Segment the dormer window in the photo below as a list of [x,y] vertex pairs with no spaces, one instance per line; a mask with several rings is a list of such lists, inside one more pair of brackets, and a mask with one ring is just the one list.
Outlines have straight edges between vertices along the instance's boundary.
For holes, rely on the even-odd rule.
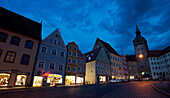
[[91,60],[91,57],[88,57],[88,60]]

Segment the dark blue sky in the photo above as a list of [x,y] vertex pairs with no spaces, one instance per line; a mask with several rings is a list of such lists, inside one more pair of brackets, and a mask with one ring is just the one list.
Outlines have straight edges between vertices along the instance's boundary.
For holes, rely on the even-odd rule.
[[43,19],[42,37],[44,38],[58,27],[60,31],[66,45],[68,42],[75,41],[79,45],[79,49],[84,53],[91,50],[95,42],[97,37],[111,44],[112,47],[120,54],[124,53],[125,54],[134,54],[133,40],[135,37],[135,27],[137,23],[143,36],[147,39],[149,48],[151,50],[155,50],[162,49],[170,45],[170,4],[169,0],[0,0],[0,6],[1,6],[19,14],[36,21],[40,23]]

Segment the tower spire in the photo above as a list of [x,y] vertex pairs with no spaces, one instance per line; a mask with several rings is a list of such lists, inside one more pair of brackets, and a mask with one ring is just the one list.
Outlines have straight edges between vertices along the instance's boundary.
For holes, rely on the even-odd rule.
[[137,23],[136,25],[136,34],[140,34],[141,33],[139,29]]

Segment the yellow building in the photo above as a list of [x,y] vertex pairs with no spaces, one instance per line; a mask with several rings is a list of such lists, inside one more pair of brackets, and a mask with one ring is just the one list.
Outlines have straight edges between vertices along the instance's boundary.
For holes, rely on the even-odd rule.
[[22,16],[0,7],[0,54],[0,86],[18,86],[31,85],[32,78],[32,74],[36,58],[36,55],[38,50],[38,46],[41,39],[41,23],[38,23]]
[[[78,48],[78,46],[75,42],[71,42],[66,46],[67,48],[67,53],[66,68],[66,72],[65,70],[66,74],[65,79],[65,84],[68,85],[78,83],[84,83],[84,77],[81,76],[79,71],[81,71],[77,68],[81,68],[77,66],[80,65],[80,62],[77,61],[81,59],[79,58],[78,57],[78,53],[80,52]],[[85,72],[85,69],[82,68],[81,70],[84,72]],[[85,62],[84,60],[83,62]]]
[[126,55],[127,61],[128,71],[128,75],[130,76],[128,76],[130,80],[133,80],[139,78],[137,66],[136,56],[134,55]]

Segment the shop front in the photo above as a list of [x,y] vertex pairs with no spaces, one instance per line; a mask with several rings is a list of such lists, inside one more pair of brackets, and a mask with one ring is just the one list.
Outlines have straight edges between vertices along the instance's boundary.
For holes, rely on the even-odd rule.
[[76,80],[75,76],[72,76],[66,75],[65,79],[65,83],[66,85],[70,85],[74,83],[75,85],[75,78]]
[[38,87],[42,86],[43,78],[43,76],[34,76],[33,85],[33,87]]
[[8,86],[9,81],[10,77],[10,74],[6,73],[0,73],[0,86]]
[[26,75],[17,75],[15,85],[18,86],[22,86],[26,85],[26,81],[27,77]]
[[62,79],[63,81],[62,75],[56,74],[48,74],[47,81],[48,84],[49,82],[50,86],[55,86],[57,84],[62,84]]
[[106,76],[99,76],[99,81],[102,82],[106,82]]
[[85,83],[84,82],[84,77],[77,77],[76,79],[76,83],[81,84]]

